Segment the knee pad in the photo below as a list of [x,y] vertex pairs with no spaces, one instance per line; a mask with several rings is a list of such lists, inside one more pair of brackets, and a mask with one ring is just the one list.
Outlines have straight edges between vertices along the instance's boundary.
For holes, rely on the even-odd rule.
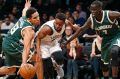
[[56,51],[58,52],[54,52],[52,55],[53,59],[55,60],[58,65],[59,65],[63,64],[64,60],[64,55],[63,57],[62,51]]
[[120,50],[120,47],[116,46],[113,46],[110,51],[112,60],[111,61],[111,65],[114,66],[118,66],[118,54]]

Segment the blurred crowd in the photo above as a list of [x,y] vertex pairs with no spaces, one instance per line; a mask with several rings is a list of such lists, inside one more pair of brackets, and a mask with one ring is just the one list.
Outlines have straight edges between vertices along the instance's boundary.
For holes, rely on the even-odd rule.
[[[81,26],[84,24],[90,13],[89,8],[90,5],[92,1],[95,1],[93,0],[86,0],[88,1],[84,0],[36,0],[32,1],[32,6],[36,8],[40,14],[41,21],[41,25],[47,21],[50,20],[54,19],[55,14],[61,12],[65,13],[66,17],[72,21],[76,24],[79,24]],[[22,10],[24,7],[25,0],[0,0],[0,21],[1,33],[7,33],[8,30],[14,25],[21,15],[22,14]],[[104,9],[120,11],[119,5],[120,3],[120,1],[116,0],[100,0],[102,1],[104,5]],[[92,35],[95,33],[91,33],[91,30],[88,30],[88,34]],[[80,37],[81,40],[78,41],[82,42],[85,42],[85,39],[84,39]]]

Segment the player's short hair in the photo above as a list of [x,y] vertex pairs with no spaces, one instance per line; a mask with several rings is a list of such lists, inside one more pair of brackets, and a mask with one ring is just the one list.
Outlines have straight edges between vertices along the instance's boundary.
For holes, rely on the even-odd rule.
[[55,17],[55,18],[65,21],[66,17],[64,13],[57,13]]
[[36,9],[32,7],[30,7],[26,12],[26,18],[31,18],[31,15],[36,12],[37,12],[37,9]]
[[101,1],[97,0],[93,1],[91,5],[95,5],[102,8],[103,4]]

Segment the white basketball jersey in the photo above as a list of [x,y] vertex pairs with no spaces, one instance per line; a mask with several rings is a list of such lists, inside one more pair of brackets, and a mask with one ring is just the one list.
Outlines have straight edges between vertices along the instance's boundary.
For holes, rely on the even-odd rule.
[[39,30],[38,29],[38,33],[41,29],[42,28],[46,25],[47,25],[52,29],[53,33],[52,35],[48,35],[41,40],[41,44],[46,45],[54,46],[54,45],[58,44],[58,42],[62,35],[65,29],[65,25],[64,24],[60,32],[57,32],[54,27],[54,21],[56,20],[52,20],[50,21],[49,21],[43,24]]

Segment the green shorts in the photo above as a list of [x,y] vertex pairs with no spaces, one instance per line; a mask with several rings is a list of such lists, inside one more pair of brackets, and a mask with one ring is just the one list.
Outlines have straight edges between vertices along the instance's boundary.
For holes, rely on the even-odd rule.
[[4,53],[5,57],[5,65],[8,66],[17,65],[17,66],[21,65],[22,59],[23,46],[19,46],[19,45],[12,43],[11,43],[8,41],[4,40],[2,44],[2,49]]
[[120,38],[118,38],[118,36],[115,37],[109,40],[107,39],[103,39],[101,47],[101,58],[104,63],[107,64],[109,63],[111,58],[110,51],[113,45],[116,45],[120,47]]

